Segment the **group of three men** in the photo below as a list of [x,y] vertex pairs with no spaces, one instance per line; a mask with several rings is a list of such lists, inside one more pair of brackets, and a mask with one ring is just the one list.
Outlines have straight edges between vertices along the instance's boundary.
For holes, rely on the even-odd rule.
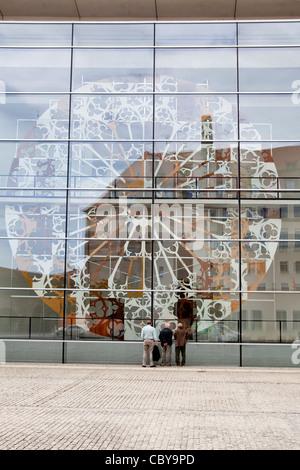
[[[143,361],[142,366],[146,368],[147,356],[149,350],[150,367],[156,367],[153,358],[153,351],[154,345],[158,346],[158,339],[160,341],[162,349],[161,366],[168,365],[166,366],[171,366],[171,353],[173,338],[173,333],[168,323],[166,323],[164,328],[160,332],[158,338],[157,337],[156,329],[152,326],[152,322],[148,319],[146,326],[143,327],[141,334],[141,338],[143,341]],[[179,323],[177,328],[174,332],[175,346],[175,357],[176,365],[180,366],[180,355],[181,357],[181,366],[185,366],[186,356],[186,344],[189,334],[188,330],[184,329],[182,323]]]

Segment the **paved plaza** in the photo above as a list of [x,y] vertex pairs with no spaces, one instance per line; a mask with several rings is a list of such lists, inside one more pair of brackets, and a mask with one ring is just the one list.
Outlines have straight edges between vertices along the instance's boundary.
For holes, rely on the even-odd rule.
[[166,367],[146,368],[139,366],[16,364],[0,364],[1,389],[0,450],[111,450],[115,451],[146,450],[163,450],[174,451],[223,449],[228,450],[292,450],[300,448],[300,369]]

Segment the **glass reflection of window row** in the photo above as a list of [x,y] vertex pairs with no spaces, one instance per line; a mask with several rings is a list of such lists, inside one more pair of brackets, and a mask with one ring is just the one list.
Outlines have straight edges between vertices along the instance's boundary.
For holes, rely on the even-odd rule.
[[[133,171],[140,187],[144,174],[148,186],[151,180],[152,170],[152,144],[140,142],[90,142],[86,144],[72,143],[70,187],[89,187],[83,182],[93,178],[103,187],[121,187],[127,182],[131,186],[133,182]],[[230,179],[236,178],[235,188],[238,182],[238,166],[237,162],[238,148],[237,144],[216,142],[212,143],[178,142],[159,143],[155,144],[155,186],[178,187],[178,181],[187,182],[188,178],[184,175],[187,167],[192,175],[190,180],[194,189],[200,188],[196,180],[206,179],[206,173],[217,172],[216,178],[222,178],[221,174]],[[299,189],[300,169],[298,159],[299,143],[283,142],[247,142],[241,144],[240,154],[241,188],[250,188],[274,189]],[[63,186],[67,169],[68,149],[68,142],[12,142],[1,142],[1,153],[7,156],[4,161],[15,159],[11,176],[2,175],[1,186],[32,187],[46,187],[46,177],[57,177],[56,186]],[[39,172],[39,176],[26,175],[27,182],[23,173],[29,169],[32,175]],[[177,164],[176,172],[172,178],[168,175],[173,173]],[[259,171],[263,164],[263,172],[261,177]],[[117,175],[114,181],[113,175]],[[7,183],[3,178],[7,177]]]
[[[161,201],[157,200],[153,205],[151,201],[124,199],[117,201],[104,199],[100,199],[92,203],[90,197],[81,199],[79,190],[69,200],[69,236],[108,237],[114,232],[115,237],[125,238],[129,236],[129,230],[121,230],[124,225],[124,220],[131,220],[134,225],[143,224],[143,229],[138,235],[136,232],[136,238],[152,237],[165,238],[180,238],[184,237],[205,240],[213,235],[222,238],[239,238],[239,226],[237,222],[241,216],[241,238],[253,239],[274,240],[280,239],[282,230],[286,227],[290,230],[289,238],[295,238],[299,223],[294,214],[300,213],[298,200],[286,202],[274,201],[270,202],[253,200],[250,204],[242,201],[240,212],[236,202],[232,201],[225,207],[218,202],[204,200],[190,203],[165,199]],[[174,228],[171,230],[171,220]]]
[[[258,256],[256,260],[254,259],[247,261],[247,265],[244,266],[245,258],[242,258],[242,264],[246,269],[243,270],[244,274],[242,278],[242,291],[254,292],[257,291],[275,292],[286,291],[300,291],[300,277],[291,261],[279,261],[278,256],[276,256],[272,262],[265,254]],[[257,254],[262,251],[258,245],[255,251]],[[242,247],[242,256],[245,252],[249,253],[249,251],[244,249],[246,247]],[[291,253],[295,253],[292,246]],[[262,247],[263,250],[266,247]]]
[[240,142],[240,157],[241,177],[250,176],[257,176],[261,164],[264,164],[264,175],[266,178],[281,177],[300,177],[300,165],[298,156],[300,149],[300,143],[296,141],[297,142],[277,142],[249,141],[249,142]]
[[[290,201],[274,201],[270,202],[260,201],[253,201],[249,202],[241,201],[241,210],[240,214],[242,231],[241,232],[242,238],[256,239],[259,238],[267,240],[271,240],[282,239],[286,229],[287,231],[287,237],[291,239],[296,238],[297,231],[300,227],[299,222],[295,216],[295,212],[299,206],[299,200],[292,200]],[[259,231],[256,230],[259,226]],[[251,227],[253,228],[251,233]]]
[[[205,185],[213,182],[212,186],[199,188],[197,186],[197,180],[189,178],[187,187],[179,188],[167,187],[163,190],[159,188],[150,189],[138,187],[129,189],[122,189],[121,186],[130,188],[130,178],[127,181],[121,180],[120,188],[116,187],[118,180],[115,181],[115,187],[105,187],[96,189],[93,191],[88,188],[83,188],[75,190],[70,190],[69,194],[71,198],[80,197],[85,200],[89,195],[92,199],[115,200],[133,199],[134,201],[156,199],[157,201],[167,199],[179,200],[188,202],[211,200],[212,202],[219,199],[234,200],[245,200],[249,199],[258,200],[273,200],[275,199],[284,201],[293,200],[299,195],[299,189],[270,189],[262,188],[256,189],[255,185],[249,189],[230,189],[231,183],[236,181],[236,178],[227,178],[221,177],[219,178],[213,177],[209,179],[205,179]],[[90,182],[97,187],[98,180],[91,178],[81,179],[82,182]],[[224,183],[229,183],[229,187],[224,187]],[[142,178],[141,183],[146,182]],[[183,178],[180,182],[186,182]],[[292,178],[287,180],[291,182]],[[253,183],[257,181],[253,179]],[[103,183],[107,183],[104,179]]]

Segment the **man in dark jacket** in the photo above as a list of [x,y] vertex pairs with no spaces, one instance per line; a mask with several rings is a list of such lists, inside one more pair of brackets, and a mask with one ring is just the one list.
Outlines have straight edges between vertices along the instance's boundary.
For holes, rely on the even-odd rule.
[[183,324],[182,323],[178,323],[178,327],[177,328],[174,332],[174,337],[176,341],[175,346],[176,365],[179,366],[180,364],[180,353],[181,355],[181,366],[185,366],[186,356],[186,345],[188,337],[191,336],[190,332],[187,330],[183,328]]
[[171,355],[172,341],[172,337],[173,335],[169,324],[165,324],[165,328],[161,330],[161,331],[159,335],[159,339],[161,343],[162,351],[162,355],[161,366],[165,366],[165,359],[166,361],[168,366],[171,366]]

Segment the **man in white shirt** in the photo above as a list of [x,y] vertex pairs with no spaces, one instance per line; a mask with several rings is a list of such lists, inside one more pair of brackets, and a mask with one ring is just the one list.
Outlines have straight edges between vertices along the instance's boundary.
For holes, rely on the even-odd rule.
[[141,340],[142,338],[144,346],[143,349],[143,362],[142,367],[146,367],[147,357],[148,349],[149,351],[150,363],[150,367],[157,367],[154,365],[153,358],[153,354],[154,342],[156,345],[158,344],[156,331],[154,327],[153,328],[152,323],[149,319],[146,326],[142,328],[141,336]]

